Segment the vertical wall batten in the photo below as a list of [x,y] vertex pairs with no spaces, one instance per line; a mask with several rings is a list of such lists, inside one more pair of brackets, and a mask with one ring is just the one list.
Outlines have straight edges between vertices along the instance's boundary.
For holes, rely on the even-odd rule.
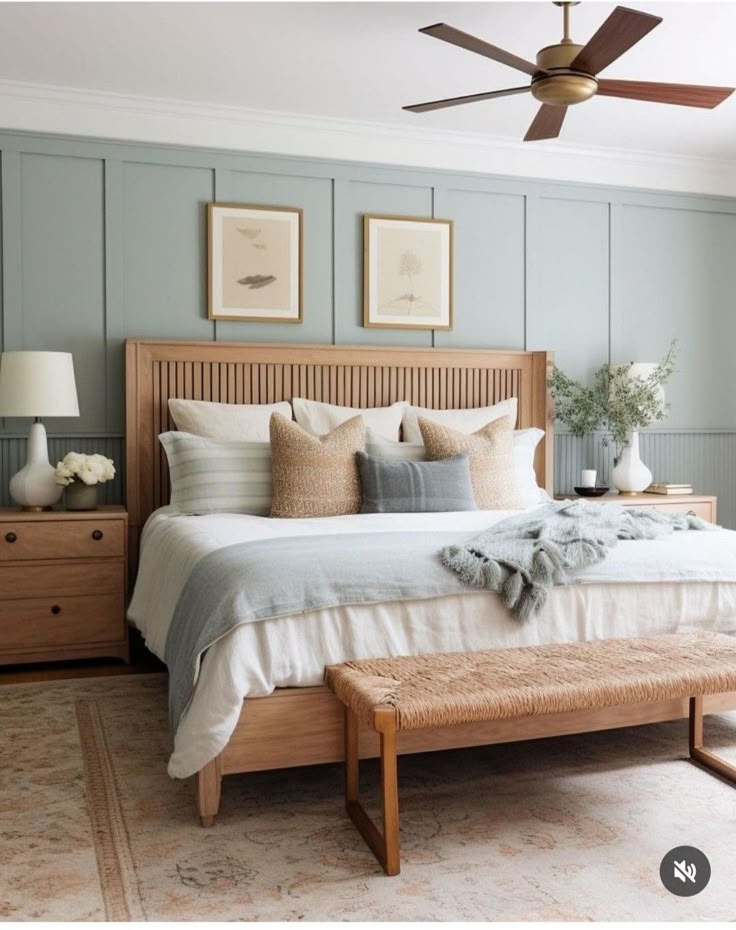
[[20,154],[16,151],[3,151],[1,164],[2,172],[1,186],[2,214],[2,272],[3,349],[19,349],[23,347],[21,240],[22,213],[21,206],[21,165]]
[[123,190],[122,163],[115,159],[106,159],[104,165],[104,257],[105,265],[104,288],[106,372],[106,426],[108,430],[122,432],[125,427],[124,397],[116,386],[124,381],[124,342],[126,335],[124,313],[124,242],[122,232],[122,206]]

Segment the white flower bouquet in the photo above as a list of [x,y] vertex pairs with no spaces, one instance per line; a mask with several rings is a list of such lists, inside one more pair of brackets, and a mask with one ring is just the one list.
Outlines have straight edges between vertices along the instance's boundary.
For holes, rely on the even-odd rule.
[[112,460],[100,454],[85,454],[70,452],[57,465],[55,471],[56,484],[67,487],[77,481],[89,486],[96,485],[113,479],[115,475],[115,468]]

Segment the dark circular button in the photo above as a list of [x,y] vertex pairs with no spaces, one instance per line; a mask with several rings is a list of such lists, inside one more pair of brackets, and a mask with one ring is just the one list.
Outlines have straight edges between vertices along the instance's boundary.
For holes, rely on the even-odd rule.
[[98,541],[102,539],[104,534],[101,530],[97,529],[91,533],[93,539]]
[[60,606],[55,604],[51,608],[51,610],[52,614],[56,615],[60,613],[61,612],[61,608]]
[[8,543],[12,543],[16,542],[17,538],[17,534],[13,532],[9,532],[5,534],[5,539]]
[[682,897],[688,897],[700,893],[708,885],[711,875],[711,867],[707,856],[698,848],[690,846],[680,846],[672,849],[663,857],[660,867],[660,877],[665,888],[673,894]]

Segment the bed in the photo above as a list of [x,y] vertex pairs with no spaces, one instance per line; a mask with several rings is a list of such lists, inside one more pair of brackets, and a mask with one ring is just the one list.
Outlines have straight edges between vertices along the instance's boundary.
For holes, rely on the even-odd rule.
[[[277,618],[237,629],[205,654],[193,700],[178,729],[169,770],[176,778],[196,774],[198,811],[203,823],[212,823],[218,810],[222,775],[335,761],[343,758],[341,707],[321,682],[322,667],[341,660],[420,651],[452,651],[565,640],[707,629],[736,634],[736,534],[728,534],[728,543],[689,540],[686,554],[681,540],[628,544],[653,548],[650,552],[624,550],[581,585],[555,589],[542,624],[523,628],[509,617],[495,595],[484,592],[406,603],[359,605]],[[127,492],[133,577],[140,553],[143,561],[130,615],[154,653],[162,655],[173,606],[191,566],[211,550],[245,540],[367,531],[421,533],[459,519],[458,515],[361,515],[313,520],[282,520],[227,514],[187,519],[168,510],[168,470],[157,436],[169,428],[168,397],[243,403],[271,403],[296,396],[353,407],[383,406],[402,399],[419,406],[445,408],[485,406],[515,395],[519,402],[518,428],[537,426],[547,431],[534,459],[538,485],[552,491],[552,437],[551,408],[546,385],[551,353],[133,341],[127,342]],[[400,736],[401,753],[533,738],[686,717],[684,701],[666,701],[656,704],[524,720],[470,725],[450,730],[410,731]],[[462,515],[462,528],[481,530],[503,513],[473,512]],[[710,698],[708,711],[736,707],[736,694]],[[377,755],[375,733],[361,733],[361,756]],[[146,540],[141,553],[141,532],[147,521]],[[637,583],[623,583],[636,570]]]

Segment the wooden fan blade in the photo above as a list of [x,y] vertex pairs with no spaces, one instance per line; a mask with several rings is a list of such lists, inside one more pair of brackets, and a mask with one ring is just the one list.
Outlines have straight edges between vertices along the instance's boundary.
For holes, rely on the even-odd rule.
[[541,105],[524,138],[524,141],[534,141],[555,138],[559,135],[568,107],[545,104]]
[[406,106],[402,107],[402,109],[413,112],[424,112],[476,102],[487,100],[499,97],[509,96],[529,92],[532,86],[528,85],[526,86],[475,94]]
[[662,21],[661,17],[618,6],[613,11],[572,62],[570,68],[596,75],[638,42]]
[[711,86],[601,79],[598,83],[597,94],[605,96],[711,109],[724,101],[734,92],[734,88]]
[[419,29],[420,32],[496,61],[531,75],[539,73],[540,69],[534,64],[511,53],[444,23],[440,23]]

